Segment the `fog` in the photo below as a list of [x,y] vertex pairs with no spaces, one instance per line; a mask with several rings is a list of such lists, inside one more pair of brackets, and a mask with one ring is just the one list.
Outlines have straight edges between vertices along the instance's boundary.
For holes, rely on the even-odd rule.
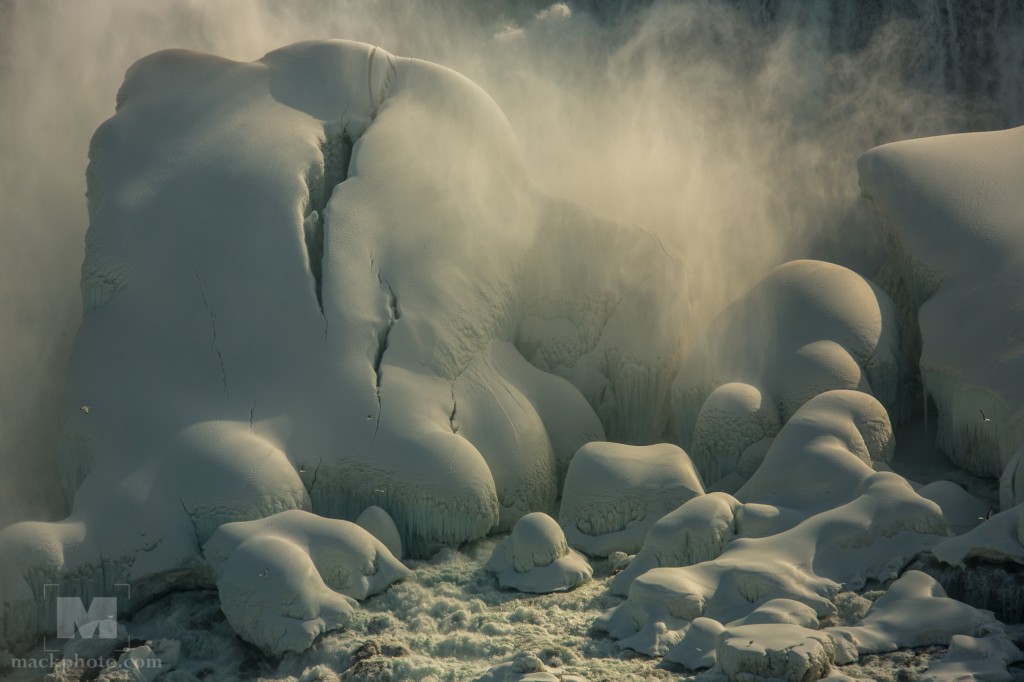
[[940,2],[726,2],[632,3],[626,9],[600,0],[579,3],[513,2],[498,6],[466,0],[307,0],[296,2],[228,0],[0,0],[0,321],[0,526],[25,518],[59,518],[66,512],[52,476],[57,405],[81,310],[78,279],[87,224],[84,175],[91,132],[110,115],[123,73],[134,60],[160,48],[183,47],[248,61],[291,41],[342,37],[381,45],[392,53],[439,62],[471,77],[496,99],[518,133],[533,180],[542,190],[571,199],[597,214],[652,231],[681,253],[691,270],[688,296],[698,316],[694,330],[773,265],[794,257],[813,255],[844,263],[870,275],[881,259],[870,209],[860,200],[854,160],[878,143],[930,134],[1020,125],[1024,120],[1024,10],[1010,2],[965,3],[963,8]]

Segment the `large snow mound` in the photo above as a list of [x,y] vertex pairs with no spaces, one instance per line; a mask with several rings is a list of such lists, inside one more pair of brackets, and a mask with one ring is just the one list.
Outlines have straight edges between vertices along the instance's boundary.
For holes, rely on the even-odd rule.
[[614,591],[629,594],[626,601],[600,617],[595,625],[619,640],[620,645],[649,655],[663,655],[681,641],[692,621],[702,616],[723,624],[743,618],[769,600],[784,599],[805,604],[820,618],[836,613],[832,598],[841,588],[857,589],[869,581],[892,581],[917,554],[944,539],[948,526],[937,504],[918,495],[904,479],[890,472],[876,472],[869,463],[891,448],[891,430],[874,419],[884,412],[873,397],[852,391],[830,391],[809,400],[780,431],[760,468],[734,497],[719,492],[690,500],[653,527],[640,554],[613,584]]
[[131,67],[117,98],[117,113],[95,132],[88,171],[89,226],[81,284],[85,315],[78,332],[59,432],[63,484],[73,503],[70,518],[57,524],[19,524],[0,532],[0,648],[43,631],[54,606],[42,599],[42,584],[62,583],[85,600],[113,593],[115,584],[132,584],[134,604],[166,590],[169,584],[208,584],[209,576],[200,547],[223,525],[298,509],[349,520],[374,505],[393,518],[404,552],[415,557],[513,526],[527,512],[552,509],[568,462],[580,445],[609,436],[648,441],[663,428],[669,393],[662,377],[674,375],[679,346],[675,333],[637,334],[637,329],[675,329],[661,298],[679,290],[680,262],[644,232],[598,221],[535,191],[505,115],[481,89],[448,69],[349,41],[293,44],[248,64],[180,50],[158,52]]
[[606,556],[615,551],[634,553],[640,548],[648,531],[661,516],[688,500],[704,493],[703,485],[686,453],[679,447],[669,444],[634,446],[603,442],[593,442],[582,447],[573,458],[567,474],[560,508],[559,521],[571,546],[593,556]]
[[[759,458],[779,429],[807,400],[828,390],[851,389],[873,394],[897,423],[904,418],[906,364],[901,350],[896,307],[886,294],[874,284],[844,267],[819,261],[800,260],[780,265],[716,318],[707,333],[683,361],[673,387],[673,407],[677,434],[709,487],[737,471],[744,456]],[[719,488],[732,493],[745,480],[743,476],[733,482],[723,481]]]
[[1024,232],[1020,228],[1024,205],[1024,127],[1011,130],[943,136],[887,144],[867,152],[858,161],[861,187],[876,209],[888,243],[887,287],[901,303],[904,329],[920,329],[920,369],[924,390],[937,406],[937,445],[957,464],[979,475],[998,476],[1024,441],[1024,363]]

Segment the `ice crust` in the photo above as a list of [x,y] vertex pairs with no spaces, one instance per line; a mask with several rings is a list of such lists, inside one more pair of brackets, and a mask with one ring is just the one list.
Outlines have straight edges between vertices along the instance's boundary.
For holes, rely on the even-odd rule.
[[592,442],[582,447],[573,458],[566,477],[559,515],[559,521],[571,546],[593,556],[606,556],[615,550],[633,554],[640,548],[648,531],[661,516],[688,500],[703,494],[703,486],[687,454],[680,448],[671,444],[635,446],[604,442]]
[[999,476],[1024,442],[1024,384],[1020,381],[1024,351],[1024,279],[1024,233],[1020,228],[1024,174],[1024,127],[1002,131],[949,135],[887,144],[867,152],[858,161],[861,187],[877,211],[888,245],[889,259],[887,265],[889,288],[907,301],[902,317],[903,329],[920,329],[920,371],[924,391],[937,407],[937,445],[955,463],[981,476]]
[[584,556],[568,546],[564,533],[556,521],[542,512],[533,512],[519,519],[508,537],[498,544],[485,568],[496,574],[500,585],[523,592],[536,593],[546,593],[573,589],[593,575],[592,569]]
[[[706,484],[711,488],[737,470],[748,448],[755,460],[784,423],[813,396],[830,390],[849,389],[872,394],[897,423],[907,416],[905,381],[908,367],[901,350],[896,306],[878,286],[844,267],[819,261],[799,260],[780,265],[716,318],[707,334],[684,359],[672,390],[676,431],[680,444],[690,452]],[[742,476],[734,481],[719,483],[720,488],[732,493],[746,479]],[[756,466],[745,466],[746,475]]]
[[662,432],[668,413],[668,382],[679,362],[676,332],[640,336],[635,329],[673,330],[665,292],[680,291],[681,264],[660,242],[639,230],[594,220],[572,206],[544,197],[533,187],[507,120],[494,102],[471,82],[447,69],[356,42],[323,41],[290,45],[249,64],[181,50],[159,51],[132,66],[117,97],[117,113],[95,132],[87,175],[90,224],[80,282],[85,313],[77,337],[59,432],[60,473],[73,512],[59,523],[22,523],[0,531],[0,648],[21,646],[52,626],[53,602],[42,599],[42,584],[59,582],[86,601],[131,583],[135,607],[173,586],[209,585],[212,578],[201,548],[224,524],[254,520],[293,510],[352,520],[373,505],[393,518],[403,553],[419,556],[511,527],[525,513],[553,508],[568,461],[581,445],[610,435],[645,442]]

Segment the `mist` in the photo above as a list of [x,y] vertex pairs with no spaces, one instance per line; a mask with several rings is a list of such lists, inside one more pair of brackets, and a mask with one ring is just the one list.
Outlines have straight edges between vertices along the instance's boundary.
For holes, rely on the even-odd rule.
[[90,135],[114,110],[115,93],[130,63],[158,49],[181,47],[249,62],[284,44],[304,39],[343,38],[373,43],[399,55],[435,61],[463,73],[487,90],[511,119],[535,185],[597,214],[648,230],[681,254],[690,271],[687,296],[696,315],[690,334],[776,264],[797,257],[823,257],[871,275],[883,258],[871,214],[858,195],[856,156],[879,143],[941,133],[1009,127],[1024,122],[1024,9],[1006,1],[951,8],[941,2],[718,2],[640,3],[519,1],[496,6],[464,0],[405,2],[401,0],[299,1],[0,0],[0,283],[0,527],[21,519],[56,519],[68,512],[53,475],[57,408],[81,310],[78,282],[86,228],[85,173]]

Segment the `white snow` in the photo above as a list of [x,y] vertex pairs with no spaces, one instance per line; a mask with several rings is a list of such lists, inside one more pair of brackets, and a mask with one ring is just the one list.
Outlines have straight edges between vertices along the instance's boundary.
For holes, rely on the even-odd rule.
[[566,477],[559,515],[559,521],[571,546],[593,556],[606,556],[615,550],[633,554],[640,548],[647,532],[659,518],[682,503],[703,493],[703,486],[687,454],[679,447],[669,444],[634,446],[603,442],[593,442],[582,447],[573,458]]
[[951,565],[964,567],[967,558],[978,558],[998,562],[1013,562],[1024,565],[1024,526],[1021,522],[1021,516],[1024,512],[1024,504],[994,515],[966,533],[946,540],[930,549],[937,559]]
[[532,593],[545,593],[572,589],[590,578],[594,572],[584,556],[568,546],[563,530],[554,519],[541,512],[533,512],[519,519],[508,537],[498,544],[486,566],[487,570],[496,573],[501,586]]
[[[526,512],[553,512],[562,478],[575,450],[614,431],[640,441],[661,434],[680,345],[668,309],[656,303],[679,289],[681,265],[659,241],[639,229],[595,221],[576,207],[546,198],[531,184],[510,125],[495,103],[471,82],[447,69],[357,42],[323,41],[292,44],[249,64],[182,50],[160,51],[134,64],[117,96],[117,113],[97,130],[90,146],[88,231],[81,283],[84,315],[77,337],[58,435],[62,481],[73,512],[61,523],[22,523],[0,531],[0,555],[19,557],[0,568],[0,647],[23,645],[44,630],[54,602],[41,599],[43,583],[62,583],[86,601],[128,582],[139,604],[173,586],[210,584],[200,547],[224,524],[254,520],[295,509],[349,521],[375,506],[393,519],[403,553],[420,557],[512,526]],[[341,623],[349,607],[334,598],[329,619]],[[303,587],[308,606],[322,590]]]
[[390,516],[386,511],[376,506],[369,506],[356,518],[355,523],[364,529],[384,544],[392,555],[397,559],[401,560],[402,556],[401,538],[397,528]]
[[241,637],[271,653],[280,654],[286,651],[303,651],[322,633],[345,625],[350,622],[357,601],[382,591],[411,573],[387,549],[385,545],[355,523],[319,517],[297,509],[254,521],[230,523],[220,527],[203,547],[214,574],[222,609],[235,630]]
[[[776,434],[779,427],[812,397],[830,390],[851,389],[873,394],[896,422],[905,418],[906,408],[903,384],[907,366],[901,351],[896,306],[878,286],[844,267],[819,261],[800,260],[780,265],[717,317],[706,334],[684,360],[672,390],[676,429],[681,444],[693,452],[695,464],[709,486],[735,472],[746,449]],[[739,486],[729,482],[730,492]]]
[[[834,391],[815,396],[779,432],[761,467],[735,497],[713,493],[685,504],[649,533],[650,543],[614,581],[615,591],[629,590],[626,602],[600,617],[595,625],[615,637],[621,646],[651,655],[663,655],[681,640],[691,620],[704,616],[724,624],[745,617],[766,601],[782,598],[803,603],[820,618],[836,613],[832,599],[842,587],[855,590],[870,580],[885,581],[896,578],[911,559],[946,537],[946,522],[938,505],[916,494],[905,480],[890,472],[875,472],[868,463],[891,451],[891,433],[877,417],[886,414],[869,395],[848,391]],[[748,537],[740,511],[750,508],[754,522]],[[663,558],[669,561],[667,567],[657,563]]]
[[894,283],[911,304],[903,320],[904,328],[919,326],[922,345],[920,367],[924,388],[937,407],[937,445],[957,464],[980,475],[999,476],[1024,440],[1024,385],[1021,381],[1024,335],[1024,233],[1019,229],[1024,199],[1019,187],[1024,180],[1024,127],[1010,130],[942,136],[892,143],[868,151],[858,162],[861,188],[873,203],[885,231]]
[[935,579],[919,571],[910,570],[904,574],[889,587],[885,594],[875,601],[863,619],[857,625],[832,627],[825,629],[837,641],[836,662],[841,663],[853,662],[861,654],[894,651],[899,648],[920,647],[931,644],[947,645],[954,635],[987,636],[998,637],[1002,645],[1013,645],[1005,638],[1004,627],[991,614],[949,598]]

